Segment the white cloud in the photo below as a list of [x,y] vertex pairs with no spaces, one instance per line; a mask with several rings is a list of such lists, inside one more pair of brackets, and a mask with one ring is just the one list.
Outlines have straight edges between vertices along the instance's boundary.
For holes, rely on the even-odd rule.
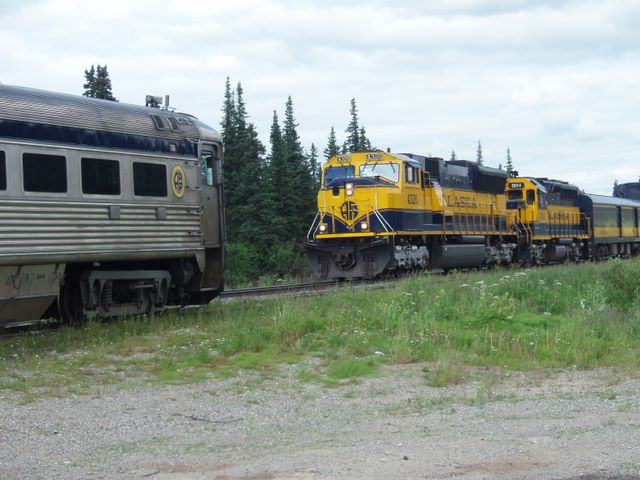
[[454,148],[460,157],[474,158],[477,141],[482,139],[486,160],[492,164],[504,163],[506,148],[510,147],[517,168],[524,174],[556,177],[575,182],[587,190],[608,194],[615,177],[622,181],[636,180],[640,172],[637,162],[640,98],[639,92],[640,6],[637,1],[474,0],[317,2],[305,1],[138,1],[84,2],[77,0],[47,0],[17,3],[0,0],[0,18],[2,22],[0,82],[81,94],[84,69],[94,63],[108,64],[116,96],[124,102],[141,103],[146,93],[171,94],[173,105],[218,126],[225,76],[243,83],[249,113],[266,143],[274,108],[282,112],[287,95],[292,94],[302,139],[307,147],[314,141],[322,152],[331,124],[341,139],[348,120],[348,100],[357,98],[362,122],[376,146],[448,157]]

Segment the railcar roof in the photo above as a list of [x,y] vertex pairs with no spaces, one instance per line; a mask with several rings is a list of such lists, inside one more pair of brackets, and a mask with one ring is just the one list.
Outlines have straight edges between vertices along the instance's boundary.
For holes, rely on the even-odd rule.
[[640,201],[638,201],[616,197],[613,197],[604,195],[586,194],[582,194],[592,200],[593,205],[608,205],[621,206],[640,207]]
[[[204,136],[213,139],[219,139],[219,135],[210,127],[189,115],[156,108],[53,92],[24,87],[0,84],[0,120],[23,122],[125,134],[170,139],[199,139]],[[166,128],[158,128],[152,116],[161,117]],[[172,128],[172,124],[177,125],[177,129]]]

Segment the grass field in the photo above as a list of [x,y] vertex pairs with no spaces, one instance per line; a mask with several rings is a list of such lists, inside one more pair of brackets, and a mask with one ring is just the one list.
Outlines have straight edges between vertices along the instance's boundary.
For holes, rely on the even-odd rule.
[[92,322],[81,328],[63,328],[0,340],[0,389],[52,395],[87,391],[98,384],[180,383],[235,376],[243,368],[274,375],[278,364],[304,362],[300,374],[301,380],[334,383],[376,373],[380,364],[426,362],[425,380],[434,387],[464,381],[467,366],[488,366],[515,370],[550,367],[590,368],[600,366],[621,367],[632,373],[640,363],[640,261],[612,261],[601,264],[588,264],[527,270],[513,269],[434,276],[417,276],[383,289],[344,287],[317,296],[216,302],[201,312],[169,312],[154,318],[132,318],[107,322]]

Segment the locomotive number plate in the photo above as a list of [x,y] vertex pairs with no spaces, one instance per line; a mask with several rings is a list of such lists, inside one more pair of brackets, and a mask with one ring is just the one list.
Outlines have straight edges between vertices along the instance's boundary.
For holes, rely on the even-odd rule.
[[513,182],[509,184],[509,187],[512,189],[520,189],[524,188],[524,183],[520,182]]

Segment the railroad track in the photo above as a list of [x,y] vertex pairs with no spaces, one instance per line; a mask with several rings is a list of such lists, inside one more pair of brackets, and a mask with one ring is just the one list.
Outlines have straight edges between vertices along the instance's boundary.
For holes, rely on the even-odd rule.
[[[299,292],[317,292],[325,290],[333,286],[344,284],[344,282],[332,281],[326,281],[322,282],[293,284],[289,285],[281,285],[265,287],[255,287],[227,290],[220,294],[217,298],[222,299],[249,297],[254,297],[271,296]],[[347,282],[348,285],[360,282]]]

